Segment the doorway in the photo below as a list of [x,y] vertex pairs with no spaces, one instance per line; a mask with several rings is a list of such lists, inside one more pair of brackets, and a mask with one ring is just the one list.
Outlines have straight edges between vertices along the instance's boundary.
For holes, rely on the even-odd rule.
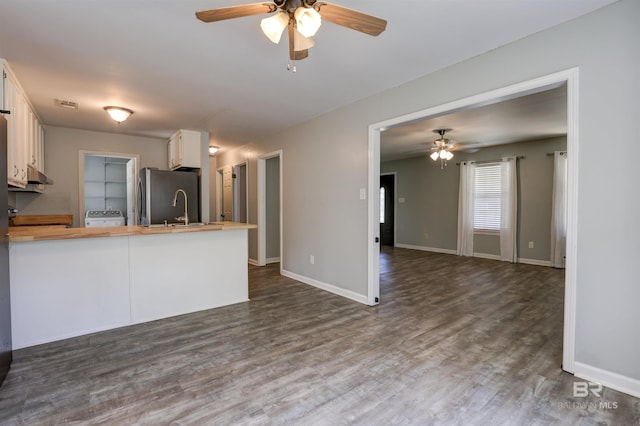
[[[79,218],[84,218],[88,210],[119,210],[125,218],[126,225],[136,225],[137,220],[135,200],[136,194],[136,187],[138,180],[138,169],[139,157],[135,155],[111,153],[80,151],[79,156]],[[80,221],[84,225],[84,219]]]
[[248,213],[247,168],[247,163],[245,162],[233,166],[232,178],[233,194],[233,210],[232,214],[234,222],[243,223],[247,223]]
[[[371,195],[368,205],[369,234],[368,239],[368,285],[367,304],[374,305],[380,302],[380,278],[379,274],[380,262],[379,228],[380,216],[380,133],[386,129],[409,122],[503,101],[547,90],[559,84],[567,84],[567,152],[577,152],[578,144],[578,68],[571,69],[452,102],[370,125],[369,130],[369,155],[368,188]],[[577,249],[575,244],[577,231],[577,187],[578,163],[576,154],[568,156],[567,222],[565,288],[563,342],[563,358],[562,369],[573,374],[575,363],[576,280],[577,270]]]
[[380,244],[387,246],[394,246],[395,244],[395,173],[389,174],[381,174],[380,179]]
[[258,266],[264,266],[269,263],[279,263],[281,272],[283,263],[282,244],[283,199],[282,194],[283,172],[283,154],[281,150],[262,155],[258,159]]

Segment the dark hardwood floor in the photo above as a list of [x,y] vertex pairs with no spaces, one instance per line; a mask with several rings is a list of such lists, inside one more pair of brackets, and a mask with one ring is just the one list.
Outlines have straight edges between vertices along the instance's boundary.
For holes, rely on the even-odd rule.
[[600,397],[573,398],[573,382],[580,380],[560,370],[563,314],[563,270],[408,250],[384,248],[381,257],[381,306],[368,307],[278,275],[278,264],[262,268],[250,267],[250,302],[95,334],[16,351],[12,368],[0,392],[0,425],[104,424],[111,425],[348,425],[543,425],[547,424],[614,425],[640,425],[640,400],[606,388]]

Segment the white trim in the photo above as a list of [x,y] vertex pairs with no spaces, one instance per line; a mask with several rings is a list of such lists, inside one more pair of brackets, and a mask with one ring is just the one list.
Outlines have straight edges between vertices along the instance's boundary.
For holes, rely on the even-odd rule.
[[223,188],[223,171],[224,167],[220,167],[215,170],[216,182],[215,181],[216,189],[216,198],[215,213],[215,217],[213,221],[219,221],[223,218],[221,217],[222,211],[222,196]]
[[381,126],[375,125],[369,125],[368,175],[368,190],[369,194],[368,201],[368,233],[367,237],[368,245],[367,256],[368,260],[367,293],[367,304],[371,306],[378,304],[380,300],[379,271],[379,255],[380,251],[379,236],[379,208],[380,204],[379,199],[380,169],[380,140]]
[[438,253],[447,254],[451,254],[456,255],[456,250],[447,249],[431,247],[413,245],[405,244],[396,244],[395,247],[407,249],[417,250]]
[[249,264],[255,266],[260,266],[258,261],[255,259],[253,259],[249,258],[248,261]]
[[267,258],[266,260],[266,264],[279,263],[280,261],[280,257],[274,257],[272,258]]
[[502,260],[500,255],[488,254],[486,253],[474,252],[472,257],[485,259],[492,260],[496,260],[500,261]]
[[521,258],[517,258],[517,263],[532,265],[536,266],[551,267],[552,265],[551,261],[534,259]]
[[607,387],[630,395],[635,397],[640,398],[640,380],[629,377],[576,361],[574,364],[574,376],[590,381],[599,383]]
[[[232,175],[236,175],[236,169],[240,167],[245,167],[245,212],[246,222],[244,223],[249,223],[249,164],[250,163],[246,160],[239,163],[232,165]],[[235,180],[233,180],[232,188],[233,190],[233,221],[239,222],[236,220],[237,210],[237,196],[239,191],[238,187],[235,183]]]
[[344,297],[363,304],[368,304],[367,297],[364,295],[359,294],[334,285],[318,281],[314,279],[304,276],[282,269],[281,270],[281,274],[285,276],[305,284],[307,284],[325,291]]
[[[119,153],[106,151],[80,150],[78,152],[78,212],[79,227],[85,227],[85,216],[86,212],[85,207],[84,181],[85,159],[86,155],[93,156],[119,158],[123,158],[135,161],[134,168],[134,175],[132,184],[133,188],[132,200],[127,200],[127,204],[132,201],[134,214],[133,223],[138,225],[138,208],[137,204],[138,196],[138,187],[140,180],[139,174],[140,168],[140,156],[136,154]],[[127,221],[131,220],[129,219],[127,211]]]
[[[258,212],[258,266],[264,266],[267,264],[266,251],[266,161],[271,158],[279,157],[280,161],[279,172],[279,180],[280,204],[279,208],[280,222],[280,259],[283,260],[283,169],[284,165],[283,158],[283,150],[278,150],[259,156],[257,161],[258,171],[258,204],[257,208]],[[282,261],[281,263],[281,274],[282,272]]]
[[575,355],[576,309],[577,277],[577,249],[578,215],[578,177],[579,169],[578,165],[579,149],[579,68],[574,68],[565,71],[567,84],[567,150],[568,154],[567,161],[567,229],[566,246],[564,320],[563,347],[563,370],[574,373]]
[[379,214],[379,195],[374,189],[379,183],[380,151],[380,133],[387,128],[411,121],[453,112],[467,108],[490,104],[546,90],[553,86],[567,83],[567,149],[568,153],[567,244],[567,256],[565,278],[564,324],[563,343],[563,369],[568,372],[573,372],[575,360],[577,266],[577,226],[578,186],[579,95],[579,68],[576,67],[472,96],[368,125],[369,144],[368,184],[370,196],[368,202],[368,292],[367,297],[369,304],[379,296],[379,245],[375,241],[379,233],[375,226],[380,224],[378,215],[376,222],[376,213]]

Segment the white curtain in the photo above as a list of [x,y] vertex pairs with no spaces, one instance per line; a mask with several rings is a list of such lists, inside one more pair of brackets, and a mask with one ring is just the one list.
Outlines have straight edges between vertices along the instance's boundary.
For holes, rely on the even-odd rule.
[[474,216],[475,168],[474,164],[467,162],[460,163],[460,178],[459,193],[458,216],[457,250],[457,254],[463,256],[473,256]]
[[554,154],[554,171],[552,201],[551,236],[551,262],[553,267],[560,268],[565,268],[566,244],[567,214],[567,152],[556,151]]
[[517,182],[516,161],[515,157],[503,158],[501,165],[501,213],[500,244],[501,260],[515,263],[517,260],[517,241],[516,237],[517,231]]

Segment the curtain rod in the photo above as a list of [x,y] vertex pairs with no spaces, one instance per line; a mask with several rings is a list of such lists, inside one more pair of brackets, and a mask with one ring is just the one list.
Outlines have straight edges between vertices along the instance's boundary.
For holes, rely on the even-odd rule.
[[[475,164],[494,163],[497,163],[502,162],[502,159],[498,159],[496,160],[483,160],[475,161],[471,160],[467,161],[467,162]],[[521,159],[525,159],[527,157],[523,156],[516,156],[515,158],[519,160]],[[455,164],[458,165],[462,164],[459,162]]]
[[[567,151],[559,151],[560,153],[560,155],[566,155],[567,153]],[[553,153],[546,153],[546,156],[553,156],[556,154],[552,152]]]

